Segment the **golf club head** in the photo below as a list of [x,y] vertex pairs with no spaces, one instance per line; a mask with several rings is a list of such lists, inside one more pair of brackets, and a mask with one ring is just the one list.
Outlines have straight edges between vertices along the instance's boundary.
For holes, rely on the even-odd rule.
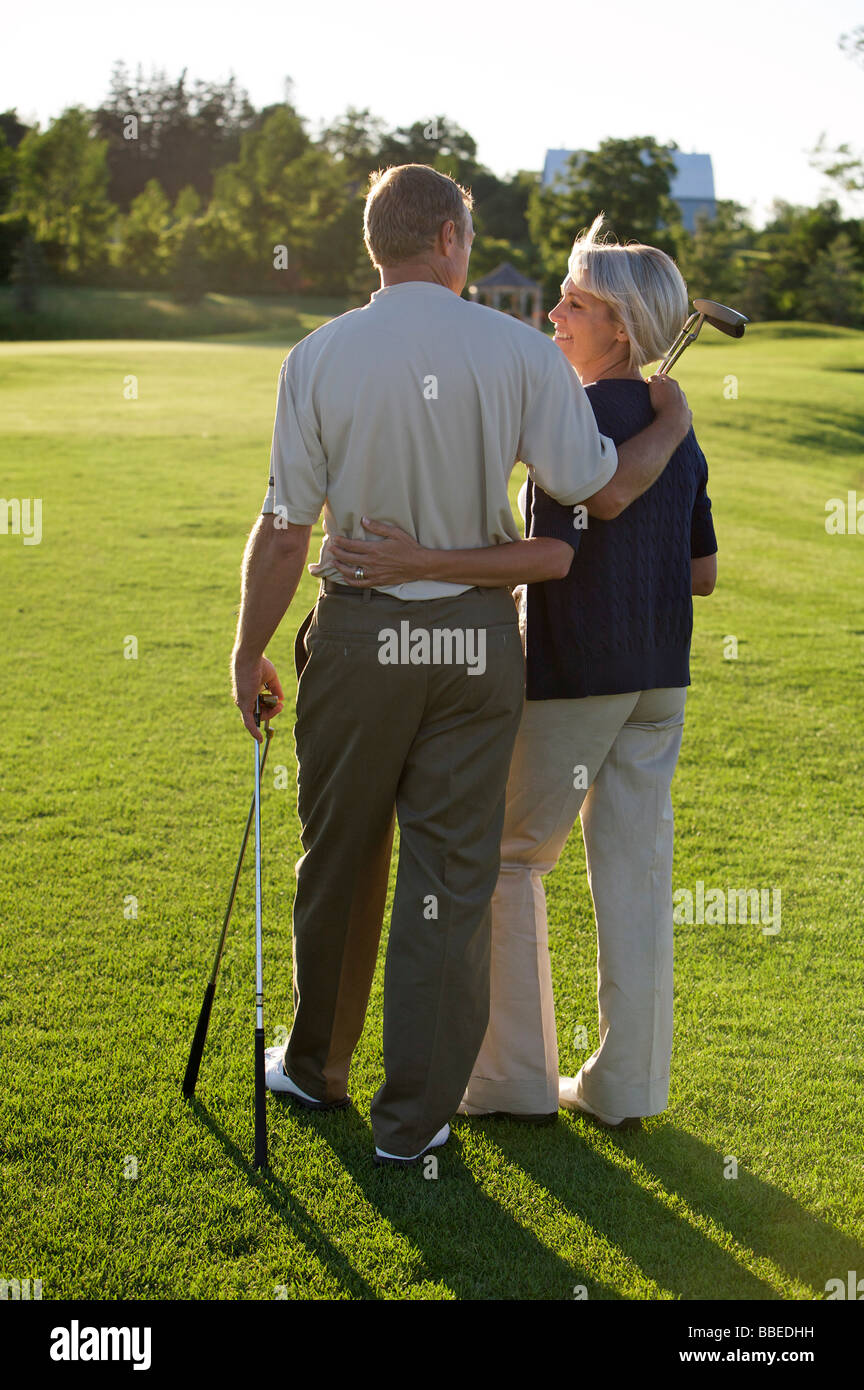
[[713,327],[730,336],[740,338],[744,335],[745,327],[749,321],[748,317],[733,309],[717,302],[703,299],[694,299],[693,303],[695,308]]

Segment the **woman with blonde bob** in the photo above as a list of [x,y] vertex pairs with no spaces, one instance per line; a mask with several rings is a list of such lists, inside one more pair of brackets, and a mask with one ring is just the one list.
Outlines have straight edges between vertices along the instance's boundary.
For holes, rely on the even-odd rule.
[[[504,1115],[534,1123],[555,1119],[560,1104],[607,1128],[633,1128],[668,1106],[673,1005],[672,810],[670,790],[682,739],[692,623],[692,594],[711,594],[716,578],[716,548],[704,457],[691,430],[655,483],[626,508],[612,497],[602,519],[559,505],[529,479],[520,498],[527,539],[512,544],[513,582],[530,581],[518,592],[526,652],[526,700],[509,776],[500,872],[493,903],[490,1023],[460,1110],[468,1115]],[[641,368],[662,358],[689,312],[686,286],[674,262],[657,247],[601,241],[603,214],[574,242],[559,302],[550,313],[556,342],[585,387],[601,432],[619,445],[650,424],[653,414]],[[598,937],[599,1045],[574,1078],[559,1077],[543,876],[555,867],[577,818],[581,821]],[[423,578],[501,585],[500,547],[468,552],[426,550],[400,529],[363,518],[375,542],[330,541],[332,556],[347,584],[363,588]],[[353,578],[356,564],[363,563],[365,580]]]

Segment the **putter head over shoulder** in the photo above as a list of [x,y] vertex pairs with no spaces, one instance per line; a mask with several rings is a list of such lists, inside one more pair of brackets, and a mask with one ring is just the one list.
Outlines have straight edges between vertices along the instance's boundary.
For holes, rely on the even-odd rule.
[[743,337],[749,318],[738,311],[714,301],[699,299],[693,299],[694,306],[714,328],[730,336],[738,338]]

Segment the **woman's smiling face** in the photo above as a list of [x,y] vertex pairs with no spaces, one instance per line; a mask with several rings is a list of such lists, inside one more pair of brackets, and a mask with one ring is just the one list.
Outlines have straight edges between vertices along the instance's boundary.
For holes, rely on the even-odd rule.
[[595,379],[592,373],[602,371],[612,363],[630,358],[626,331],[605,302],[581,289],[568,276],[561,286],[561,298],[548,315],[556,330],[554,340],[583,381]]

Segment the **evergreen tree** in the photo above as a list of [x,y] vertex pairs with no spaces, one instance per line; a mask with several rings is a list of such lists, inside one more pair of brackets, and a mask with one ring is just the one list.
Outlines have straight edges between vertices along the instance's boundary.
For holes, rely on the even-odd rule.
[[106,141],[110,196],[124,212],[151,179],[157,179],[171,201],[189,184],[204,198],[211,196],[215,169],[237,157],[243,133],[254,126],[257,115],[246,94],[233,77],[223,83],[198,81],[188,84],[185,69],[177,79],[169,79],[164,71],[154,71],[146,78],[140,65],[133,79],[124,64],[118,62],[113,69],[108,97],[94,113],[95,133]]
[[816,257],[804,283],[800,298],[800,313],[803,318],[837,325],[856,326],[864,325],[864,267],[847,233],[841,232]]

